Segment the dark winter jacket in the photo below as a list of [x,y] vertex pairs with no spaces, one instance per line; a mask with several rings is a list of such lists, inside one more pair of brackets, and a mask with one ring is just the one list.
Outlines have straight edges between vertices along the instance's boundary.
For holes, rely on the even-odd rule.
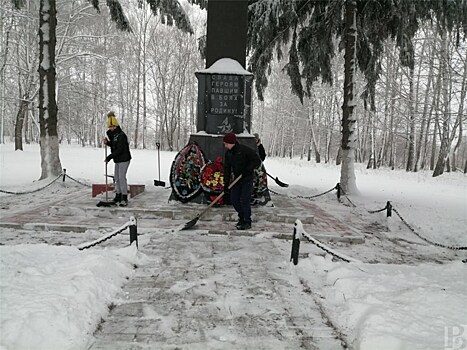
[[225,154],[225,161],[224,184],[228,185],[230,182],[231,174],[232,172],[235,179],[242,173],[242,179],[249,178],[253,177],[253,173],[255,168],[259,167],[261,161],[256,151],[248,147],[237,142],[231,150],[227,150]]
[[110,129],[107,132],[107,136],[110,141],[109,145],[111,149],[111,154],[106,158],[107,162],[113,159],[115,163],[119,163],[123,162],[130,161],[132,157],[130,152],[128,140],[126,135],[118,125],[112,132]]
[[257,143],[259,158],[260,156],[261,161],[264,161],[266,157],[266,153],[264,147],[260,142],[258,145]]

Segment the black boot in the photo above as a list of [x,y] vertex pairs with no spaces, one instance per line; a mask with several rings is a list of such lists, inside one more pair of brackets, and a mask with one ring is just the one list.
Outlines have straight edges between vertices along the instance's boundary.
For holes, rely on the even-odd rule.
[[120,206],[121,207],[126,207],[128,204],[128,196],[127,194],[123,194],[121,199]]
[[239,226],[237,226],[237,229],[240,230],[246,230],[251,229],[251,222],[244,222]]
[[237,229],[244,223],[243,219],[239,219],[237,223],[236,222],[235,226]]
[[121,193],[117,193],[116,192],[115,197],[112,201],[115,203],[119,203],[122,199],[122,195]]

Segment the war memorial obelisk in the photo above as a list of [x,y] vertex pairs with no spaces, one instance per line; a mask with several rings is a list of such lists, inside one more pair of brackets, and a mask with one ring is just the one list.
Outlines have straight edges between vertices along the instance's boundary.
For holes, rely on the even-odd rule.
[[[204,203],[214,200],[224,189],[221,178],[221,170],[225,152],[223,138],[226,133],[235,132],[238,142],[256,150],[255,138],[250,134],[251,126],[251,110],[253,74],[245,69],[246,61],[247,21],[248,0],[209,0],[207,12],[207,39],[206,68],[195,73],[198,80],[197,119],[196,133],[190,135],[188,145],[178,153],[172,165],[170,179],[172,190],[171,198],[184,202],[192,201],[200,203]],[[270,201],[266,172],[263,165],[255,171],[254,186],[254,203],[265,205]]]
[[245,69],[246,61],[247,19],[248,0],[209,0],[207,12],[207,39],[206,68],[197,72],[198,84],[197,127],[197,133],[190,135],[190,142],[196,142],[204,152],[208,159],[213,160],[219,156],[223,157],[225,151],[222,140],[224,134],[231,132],[237,133],[238,141],[253,148],[257,147],[251,134],[251,91],[253,75]]

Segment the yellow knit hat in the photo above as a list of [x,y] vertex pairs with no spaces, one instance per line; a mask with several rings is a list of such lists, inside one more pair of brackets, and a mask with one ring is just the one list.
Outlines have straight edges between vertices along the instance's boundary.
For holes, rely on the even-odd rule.
[[118,126],[119,124],[113,112],[112,111],[107,114],[107,127],[109,128],[113,126]]

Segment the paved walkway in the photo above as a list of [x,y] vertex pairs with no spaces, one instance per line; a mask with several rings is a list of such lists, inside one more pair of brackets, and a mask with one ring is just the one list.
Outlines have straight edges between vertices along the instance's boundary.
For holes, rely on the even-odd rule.
[[[35,239],[52,244],[78,244],[100,237],[102,229],[112,230],[127,222],[131,215],[138,219],[139,246],[147,261],[135,269],[135,274],[124,287],[96,332],[90,349],[280,349],[342,349],[341,340],[319,308],[319,297],[298,279],[290,262],[290,240],[295,219],[300,219],[308,233],[321,241],[340,241],[361,243],[364,236],[308,200],[272,195],[273,207],[253,207],[254,229],[240,232],[233,229],[237,217],[232,207],[215,207],[208,211],[191,230],[168,234],[169,229],[178,227],[189,221],[206,208],[205,204],[184,204],[168,201],[171,190],[152,188],[130,200],[129,208],[98,208],[95,203],[106,198],[91,198],[90,191],[77,191],[72,188],[61,188],[44,193],[36,193],[26,196],[4,197],[2,205],[2,219],[0,226],[36,231],[45,230],[47,234],[36,235]],[[102,243],[103,246],[120,246],[128,237],[117,237]],[[18,241],[14,230],[3,229],[4,241]],[[56,231],[70,233],[56,235]],[[35,205],[31,208],[28,201]]]
[[[189,221],[206,208],[206,204],[182,204],[178,202],[168,202],[170,190],[159,188],[150,188],[149,190],[131,199],[127,208],[113,207],[109,208],[95,207],[99,200],[105,200],[105,195],[100,198],[91,198],[90,193],[81,191],[78,195],[74,193],[55,198],[49,194],[43,204],[23,210],[4,212],[0,226],[27,229],[84,232],[90,229],[115,228],[127,221],[131,215],[138,219],[138,228],[143,230],[166,229],[176,228]],[[322,209],[314,203],[305,199],[295,199],[284,196],[272,195],[273,207],[256,206],[252,209],[253,228],[245,232],[236,231],[234,225],[237,220],[236,214],[232,207],[213,207],[206,214],[202,216],[193,229],[212,234],[235,235],[239,234],[252,236],[264,234],[279,238],[290,239],[293,233],[293,224],[297,218],[302,221],[307,232],[322,241],[340,241],[354,243],[363,243],[364,236]]]
[[90,348],[94,350],[153,349],[320,349],[342,349],[341,343],[331,327],[326,324],[312,295],[306,292],[296,276],[288,260],[290,253],[290,244],[283,240],[268,239],[253,237],[235,237],[204,235],[185,233],[181,235],[155,235],[139,249],[152,260],[136,269],[136,275],[125,285],[109,315],[102,323],[95,335],[95,341]]

